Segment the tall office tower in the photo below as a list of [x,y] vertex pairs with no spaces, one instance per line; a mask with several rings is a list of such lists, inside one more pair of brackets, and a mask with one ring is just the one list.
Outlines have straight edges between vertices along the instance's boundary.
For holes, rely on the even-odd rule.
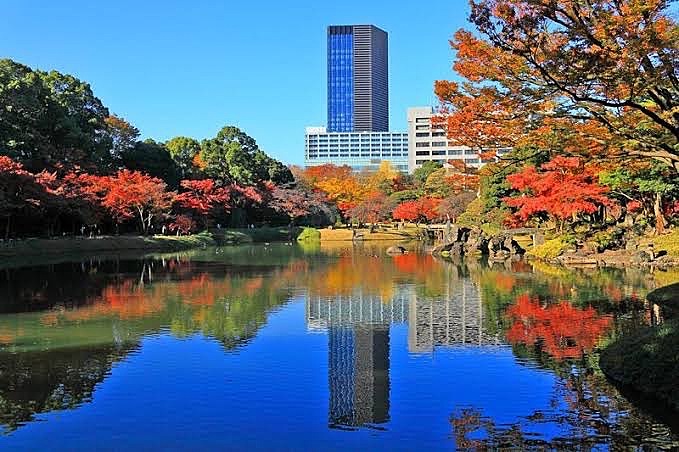
[[389,130],[388,107],[388,40],[386,32],[372,25],[352,25],[348,26],[328,26],[328,58],[327,62],[328,74],[328,132],[380,132]]

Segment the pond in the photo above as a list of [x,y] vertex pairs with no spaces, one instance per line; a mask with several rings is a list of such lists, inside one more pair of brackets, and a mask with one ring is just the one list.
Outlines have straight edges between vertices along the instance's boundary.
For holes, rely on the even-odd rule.
[[598,368],[598,349],[631,329],[662,320],[662,311],[644,301],[647,292],[677,279],[679,273],[616,269],[563,269],[522,261],[492,265],[481,260],[444,261],[413,249],[407,255],[387,256],[382,245],[314,247],[280,244],[209,249],[173,255],[56,259],[38,266],[0,268],[0,449],[118,449],[385,449],[394,450],[474,448],[679,448],[679,424],[672,413],[631,393],[620,394]]

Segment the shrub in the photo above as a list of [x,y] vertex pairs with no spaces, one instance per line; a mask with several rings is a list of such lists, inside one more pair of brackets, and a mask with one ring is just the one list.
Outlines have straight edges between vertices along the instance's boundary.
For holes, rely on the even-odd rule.
[[457,223],[462,226],[477,226],[482,223],[483,215],[483,202],[478,198],[469,203],[464,213],[461,214],[458,218]]
[[529,251],[528,253],[539,258],[544,259],[553,259],[561,255],[570,245],[563,237],[559,237],[554,239],[548,240],[543,244],[536,247]]
[[601,252],[608,249],[613,249],[621,247],[624,243],[624,229],[616,228],[612,230],[599,231],[593,235],[592,240],[597,246],[597,251]]
[[321,235],[320,231],[314,228],[307,227],[303,229],[299,236],[298,235],[297,241],[302,242],[320,241]]

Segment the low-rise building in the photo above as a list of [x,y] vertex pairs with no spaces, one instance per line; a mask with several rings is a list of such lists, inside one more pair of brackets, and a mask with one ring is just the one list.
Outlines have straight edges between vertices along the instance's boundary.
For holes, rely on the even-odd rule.
[[[478,168],[487,162],[482,161],[477,151],[468,147],[456,145],[448,139],[446,130],[441,125],[433,124],[432,119],[435,115],[432,106],[418,107],[409,108],[407,113],[408,125],[408,169],[410,173],[427,161],[435,161],[440,163],[445,167],[452,167],[450,160],[462,160],[467,167]],[[501,155],[510,149],[499,149],[496,154]]]
[[407,110],[409,146],[409,155],[408,168],[411,173],[427,161],[436,161],[449,168],[448,160],[463,160],[467,166],[479,168],[482,163],[476,151],[467,147],[456,145],[448,141],[446,130],[442,127],[431,123],[434,112],[433,107],[414,107]]
[[377,170],[382,161],[389,161],[398,171],[408,172],[408,133],[404,132],[327,132],[326,127],[307,127],[305,135],[305,166],[316,166],[325,164],[348,165],[356,171],[367,170]]

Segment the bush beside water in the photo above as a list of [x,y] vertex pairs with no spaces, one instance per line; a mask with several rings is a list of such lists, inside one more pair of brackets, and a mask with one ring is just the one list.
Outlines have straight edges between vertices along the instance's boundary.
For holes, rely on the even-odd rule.
[[321,232],[314,228],[305,227],[302,231],[297,238],[297,241],[301,242],[305,242],[320,241],[321,237]]

